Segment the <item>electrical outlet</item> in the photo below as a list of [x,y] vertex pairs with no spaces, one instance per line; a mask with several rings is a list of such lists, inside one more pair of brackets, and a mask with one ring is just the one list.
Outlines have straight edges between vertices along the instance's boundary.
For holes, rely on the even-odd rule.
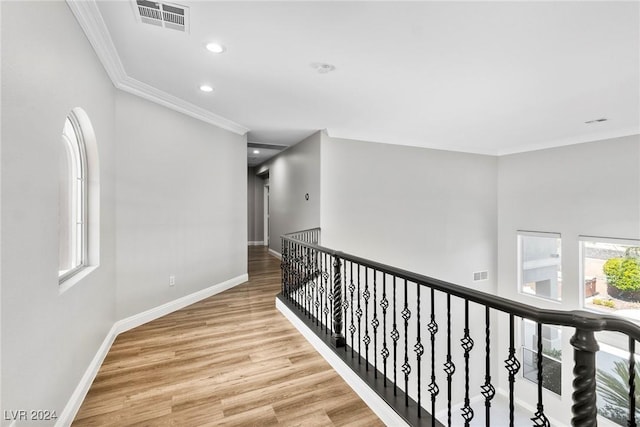
[[169,286],[175,286],[175,276],[173,275],[172,274],[169,278]]

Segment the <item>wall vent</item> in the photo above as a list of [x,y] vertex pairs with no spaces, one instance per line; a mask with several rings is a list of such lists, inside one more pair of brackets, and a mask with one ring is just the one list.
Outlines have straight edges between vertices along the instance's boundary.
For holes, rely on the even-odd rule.
[[488,280],[488,271],[482,271],[480,272],[474,272],[473,275],[473,281],[475,282]]
[[170,3],[162,2],[156,2],[144,0],[136,0],[136,16],[140,22],[149,24],[165,28],[168,28],[184,32],[189,32],[189,11],[188,7]]

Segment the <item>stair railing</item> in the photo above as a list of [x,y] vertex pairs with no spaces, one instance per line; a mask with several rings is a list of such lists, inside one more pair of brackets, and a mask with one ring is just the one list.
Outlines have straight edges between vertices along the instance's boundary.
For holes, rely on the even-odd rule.
[[[459,425],[451,420],[456,400],[460,401],[460,422],[469,427],[475,415],[471,404],[472,392],[484,400],[484,424],[491,427],[491,405],[496,393],[494,358],[501,354],[494,337],[502,328],[508,330],[508,349],[502,351],[508,390],[509,426],[515,426],[515,383],[522,365],[516,356],[516,319],[529,319],[537,324],[535,363],[537,372],[537,399],[531,423],[535,426],[551,426],[543,402],[543,354],[543,324],[576,328],[570,341],[574,352],[572,426],[597,426],[596,383],[596,354],[599,350],[595,332],[608,331],[624,334],[628,343],[628,426],[636,427],[638,423],[635,390],[635,343],[640,340],[640,326],[622,318],[583,311],[546,310],[319,246],[321,229],[317,228],[282,236],[282,291],[279,298],[322,337],[327,338],[337,353],[401,416],[411,425],[443,425],[436,417],[437,410],[446,411],[446,425]],[[458,348],[454,348],[454,338],[461,334]],[[478,352],[476,342],[483,342],[485,347]],[[442,362],[442,371],[436,368],[437,361]],[[482,370],[480,384],[476,378]]]

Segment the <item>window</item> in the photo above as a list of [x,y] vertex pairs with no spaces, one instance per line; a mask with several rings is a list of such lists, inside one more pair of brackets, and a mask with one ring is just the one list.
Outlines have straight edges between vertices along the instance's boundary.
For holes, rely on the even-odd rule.
[[74,110],[66,118],[62,132],[59,161],[59,267],[58,274],[60,283],[65,281],[88,265],[88,247],[87,216],[88,212],[87,155],[83,134],[79,119]]
[[[562,331],[560,327],[546,325],[542,325],[542,371],[543,377],[542,384],[544,388],[561,396],[561,392],[562,344]],[[538,355],[538,325],[534,322],[523,318],[522,326],[523,328],[522,338],[523,358],[523,376],[532,382],[537,383],[538,379],[537,359]]]
[[613,313],[640,321],[640,241],[605,238],[587,237],[580,237],[581,269],[581,282],[584,283],[583,296],[584,307],[591,310]]
[[557,301],[561,301],[562,282],[561,277],[561,241],[560,234],[552,233],[528,232],[518,231],[518,261],[519,269],[518,273],[519,291],[523,293]]
[[[629,415],[629,353],[620,349],[606,345],[600,345],[600,350],[597,354],[596,359],[597,372],[596,376],[597,398],[596,402],[598,414],[617,425],[626,426]],[[640,394],[636,393],[636,406],[635,414],[636,422],[640,424]],[[640,367],[636,363],[635,370],[635,389],[640,386]],[[635,358],[640,360],[640,355],[636,354]]]

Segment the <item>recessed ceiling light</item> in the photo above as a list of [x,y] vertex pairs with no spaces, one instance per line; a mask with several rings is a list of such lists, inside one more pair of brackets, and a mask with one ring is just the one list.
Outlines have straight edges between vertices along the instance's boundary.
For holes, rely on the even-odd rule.
[[211,42],[206,45],[206,49],[211,52],[216,54],[220,54],[224,52],[226,50],[224,46],[218,43],[214,42]]
[[607,118],[598,118],[600,119],[596,119],[590,120],[585,122],[585,124],[589,124],[598,123],[604,122],[608,120]]
[[253,150],[253,154],[258,154],[261,152],[258,150]]
[[201,85],[200,88],[201,91],[206,92],[212,92],[214,88],[208,85]]

